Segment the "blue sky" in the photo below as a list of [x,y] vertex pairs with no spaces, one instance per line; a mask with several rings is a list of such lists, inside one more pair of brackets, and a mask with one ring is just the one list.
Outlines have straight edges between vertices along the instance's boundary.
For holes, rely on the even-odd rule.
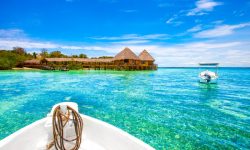
[[137,54],[146,49],[154,56],[159,66],[196,66],[198,62],[219,62],[223,66],[250,66],[250,0],[183,0],[96,0],[0,0],[0,49],[10,49],[15,46],[20,46],[25,48],[30,52],[34,51],[39,52],[41,48],[45,48],[50,51],[55,50],[60,50],[64,53],[69,54],[74,54],[85,53],[90,56],[114,55],[120,51],[125,47],[129,47]]

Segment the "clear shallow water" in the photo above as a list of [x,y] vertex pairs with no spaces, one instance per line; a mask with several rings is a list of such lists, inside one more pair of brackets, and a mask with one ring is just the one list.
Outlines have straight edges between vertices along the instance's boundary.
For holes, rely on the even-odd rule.
[[79,104],[80,112],[93,117],[103,120],[124,130],[148,143],[157,149],[250,149],[250,69],[232,68],[221,68],[219,72],[220,79],[217,85],[207,85],[198,83],[197,80],[198,69],[169,69],[161,69],[157,71],[133,72],[105,71],[79,71],[59,72],[37,71],[0,71],[0,140],[21,128],[35,121],[44,117],[54,104],[63,101],[73,101]]

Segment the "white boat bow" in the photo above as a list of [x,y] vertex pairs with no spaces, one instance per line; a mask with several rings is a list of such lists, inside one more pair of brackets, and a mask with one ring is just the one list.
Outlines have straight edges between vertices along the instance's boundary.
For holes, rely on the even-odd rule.
[[[114,127],[114,126],[102,121],[85,115],[81,115],[84,124],[81,145],[79,150],[154,150],[154,148],[145,143],[131,135],[118,128]],[[48,144],[48,130],[45,126],[47,121],[47,117],[37,121],[25,127],[10,135],[4,139],[0,141],[0,149],[3,150],[46,150],[46,144]]]

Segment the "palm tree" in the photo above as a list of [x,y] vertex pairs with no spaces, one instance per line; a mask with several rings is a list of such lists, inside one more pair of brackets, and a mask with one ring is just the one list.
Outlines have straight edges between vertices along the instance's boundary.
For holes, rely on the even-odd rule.
[[43,48],[41,51],[41,54],[42,58],[46,58],[50,55],[48,55],[48,50]]
[[37,54],[38,53],[34,52],[31,54],[34,56],[32,57],[36,59],[37,58]]

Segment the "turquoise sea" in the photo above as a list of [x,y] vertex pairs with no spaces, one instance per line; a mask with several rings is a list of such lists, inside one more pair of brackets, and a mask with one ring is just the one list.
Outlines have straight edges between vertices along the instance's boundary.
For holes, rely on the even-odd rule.
[[81,113],[97,118],[116,126],[128,132],[159,150],[166,149],[250,149],[250,68],[220,68],[219,71],[220,78],[217,84],[211,85],[202,84],[197,82],[198,70],[195,68],[161,68],[156,71],[97,71],[93,70],[89,71],[71,71],[67,72],[39,71],[0,71],[0,140],[21,128],[45,116],[54,104],[64,101],[78,102]]

